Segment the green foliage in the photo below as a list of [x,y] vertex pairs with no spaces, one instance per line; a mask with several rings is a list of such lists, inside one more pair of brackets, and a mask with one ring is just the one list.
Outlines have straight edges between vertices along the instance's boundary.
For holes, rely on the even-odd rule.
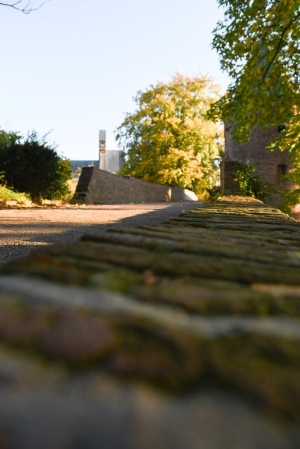
[[[291,215],[293,207],[300,203],[300,188],[296,188],[292,189],[287,189],[282,192],[281,193],[282,201],[278,208],[282,211],[290,215]],[[282,177],[289,180],[289,174]]]
[[289,121],[294,114],[294,108],[300,105],[299,89],[300,19],[300,7],[299,0],[255,0],[250,2],[241,0],[218,0],[218,4],[226,7],[224,23],[219,21],[214,31],[213,46],[220,54],[221,68],[229,74],[233,81],[229,87],[228,92],[215,106],[225,121],[233,122],[235,126],[233,133],[235,138],[244,140],[256,124],[264,128]]
[[8,200],[11,200],[16,201],[19,203],[23,203],[29,200],[29,195],[23,194],[25,193],[14,192],[13,190],[9,189],[3,185],[0,185],[0,202],[4,202]]
[[220,200],[223,196],[223,194],[221,192],[220,186],[215,186],[213,187],[208,189],[208,198],[206,198],[210,201],[216,201]]
[[254,165],[246,164],[245,165],[241,164],[240,168],[236,172],[235,181],[237,181],[242,195],[247,196],[251,196],[264,202],[267,202],[272,197],[272,193],[274,193],[274,188],[272,184],[267,182],[256,173],[256,168]]
[[[271,144],[269,148],[272,150],[278,148],[283,151],[289,149],[293,170],[283,176],[284,180],[292,181],[293,185],[300,186],[300,114],[295,112],[295,113],[284,130],[281,133],[279,138]],[[281,208],[284,212],[290,213],[291,209],[296,205],[300,203],[300,188],[295,188],[283,191],[283,204]]]
[[290,151],[292,164],[296,168],[289,176],[300,186],[300,99],[299,76],[300,42],[300,5],[299,0],[217,0],[220,6],[225,7],[225,20],[218,23],[214,31],[213,46],[219,53],[222,69],[228,73],[232,81],[225,96],[214,104],[210,112],[210,117],[221,119],[226,123],[232,124],[232,135],[237,142],[248,141],[252,129],[257,125],[264,129],[284,123],[288,125],[287,131],[279,134],[277,139],[273,142],[272,147]]
[[200,75],[194,78],[185,77],[177,73],[169,83],[160,83],[150,86],[145,92],[139,91],[134,99],[137,105],[137,110],[133,113],[127,113],[126,118],[117,130],[116,139],[121,147],[125,144],[126,150],[123,167],[119,174],[126,176],[131,176],[154,183],[169,185],[175,185],[192,190],[200,197],[206,194],[207,189],[213,187],[217,181],[218,167],[213,163],[218,155],[218,147],[214,140],[215,134],[220,131],[217,125],[206,119],[206,114],[212,102],[217,99],[219,90],[210,78]]
[[6,183],[5,178],[5,173],[4,171],[0,171],[0,184],[4,184]]
[[69,190],[67,182],[72,177],[70,163],[67,159],[59,157],[54,148],[46,140],[46,136],[40,140],[34,131],[25,139],[16,133],[10,133],[0,130],[0,171],[4,171],[4,176],[8,187],[12,188],[16,191],[30,194],[31,198],[34,202],[39,202],[43,199],[62,199],[69,194]]

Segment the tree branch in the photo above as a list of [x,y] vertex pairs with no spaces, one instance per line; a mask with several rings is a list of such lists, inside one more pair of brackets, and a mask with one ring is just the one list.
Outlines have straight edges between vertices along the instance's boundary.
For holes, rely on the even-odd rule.
[[0,2],[0,6],[5,6],[10,7],[19,11],[23,12],[24,14],[28,14],[32,12],[33,11],[39,10],[46,2],[51,0],[44,0],[39,6],[35,8],[31,8],[30,6],[31,0],[27,0],[27,2],[24,7],[23,5],[21,4],[25,2],[22,0],[17,0],[13,2],[15,3],[8,3]]
[[283,30],[280,37],[277,47],[274,54],[265,70],[262,80],[262,84],[264,82],[271,67],[279,53],[281,48],[284,37],[286,33],[295,21],[297,21],[300,17],[300,13],[298,13],[288,24]]

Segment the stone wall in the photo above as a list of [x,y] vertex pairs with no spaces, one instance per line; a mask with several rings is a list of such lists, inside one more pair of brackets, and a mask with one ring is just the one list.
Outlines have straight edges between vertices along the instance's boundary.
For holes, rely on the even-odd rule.
[[176,202],[185,201],[197,201],[198,199],[194,193],[186,189],[172,186],[165,186],[146,182],[133,178],[123,177],[92,167],[83,167],[81,175],[75,192],[74,201],[78,202],[82,202],[86,204],[112,204],[117,203],[121,204],[132,203],[142,203],[161,202],[172,201]]
[[300,224],[281,212],[252,198],[227,197],[214,203],[203,203],[198,209],[186,211],[163,224],[133,228],[113,226],[105,232],[84,236],[81,240],[60,245],[42,245],[28,257],[0,266],[0,449],[13,449],[295,449],[300,448],[300,260],[299,256]]

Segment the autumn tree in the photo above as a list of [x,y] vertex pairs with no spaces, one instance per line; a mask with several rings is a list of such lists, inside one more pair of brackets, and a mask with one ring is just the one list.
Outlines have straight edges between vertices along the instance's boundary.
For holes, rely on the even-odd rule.
[[45,1],[38,4],[37,6],[33,7],[31,3],[31,0],[13,0],[9,2],[0,2],[0,6],[5,6],[10,7],[19,11],[23,12],[24,14],[28,14],[33,11],[40,9],[46,1],[51,1],[49,0],[45,0]]
[[213,46],[219,53],[222,69],[228,73],[232,80],[228,88],[227,94],[215,103],[211,111],[212,116],[232,125],[232,134],[235,139],[240,142],[248,140],[252,129],[257,125],[264,129],[278,125],[285,124],[285,131],[279,135],[277,141],[273,143],[272,148],[289,149],[295,170],[292,175],[296,183],[300,185],[300,100],[299,77],[300,43],[300,4],[298,0],[217,0],[220,6],[225,7],[225,20],[218,23],[213,33]]
[[144,91],[139,91],[134,99],[137,106],[136,112],[126,114],[126,118],[117,130],[116,139],[121,147],[125,145],[126,149],[124,164],[120,174],[132,176],[150,182],[168,185],[175,185],[192,190],[199,196],[203,196],[207,189],[215,185],[217,176],[217,168],[214,160],[218,157],[218,148],[214,141],[214,136],[219,130],[218,126],[205,118],[207,112],[212,102],[217,100],[219,90],[211,78],[201,75],[190,78],[177,73],[169,83],[160,82]]

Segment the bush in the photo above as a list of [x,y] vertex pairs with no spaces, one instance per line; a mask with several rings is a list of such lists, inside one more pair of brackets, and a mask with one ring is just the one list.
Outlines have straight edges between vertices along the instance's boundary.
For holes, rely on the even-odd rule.
[[39,139],[35,131],[28,135],[26,139],[16,133],[7,133],[0,130],[0,172],[4,172],[4,177],[7,187],[11,188],[16,191],[28,193],[34,202],[39,202],[43,199],[63,199],[70,194],[70,191],[67,182],[72,176],[70,161],[58,155],[55,147],[51,146],[46,140],[47,135]]
[[256,173],[256,168],[254,165],[246,164],[245,165],[241,164],[240,168],[236,172],[235,181],[237,181],[242,195],[251,196],[264,202],[269,201],[272,197],[272,193],[274,193],[274,188],[272,184],[266,181]]

